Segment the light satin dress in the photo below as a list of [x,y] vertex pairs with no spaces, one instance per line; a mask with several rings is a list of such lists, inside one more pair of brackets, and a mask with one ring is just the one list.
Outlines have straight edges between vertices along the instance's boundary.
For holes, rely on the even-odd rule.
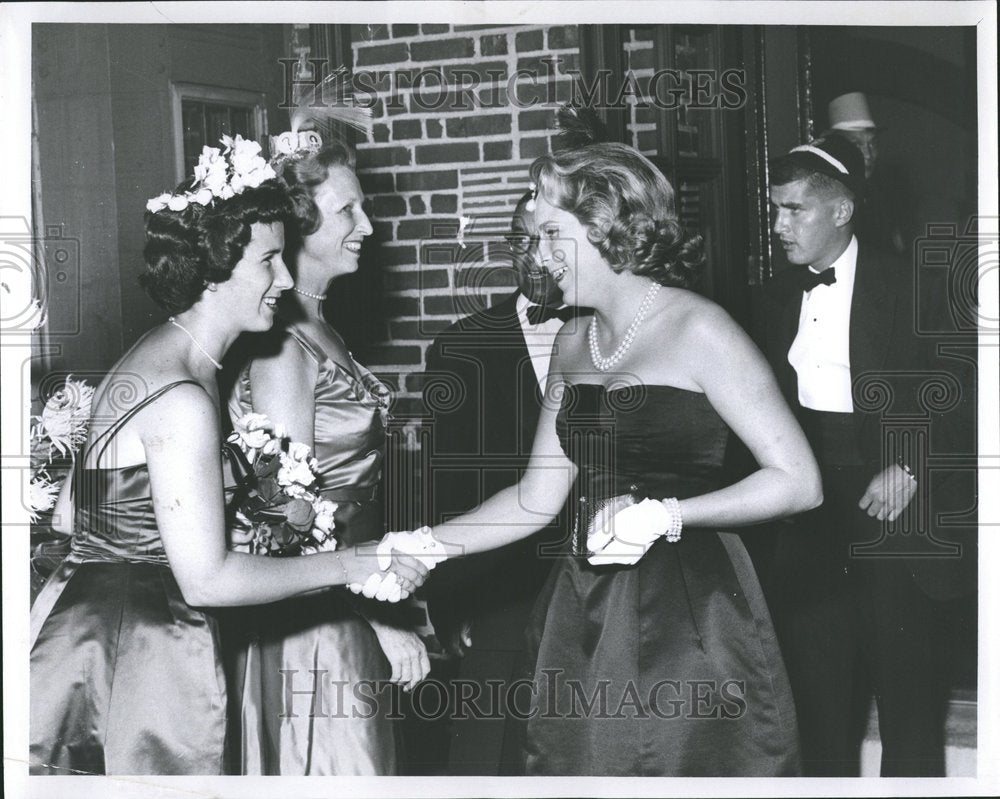
[[[372,628],[356,611],[365,601],[339,587],[259,607],[238,610],[224,627],[228,646],[231,641],[231,724],[232,772],[259,775],[387,775],[396,773],[397,755],[392,715],[394,690],[387,682],[391,671]],[[339,364],[296,327],[276,328],[267,336],[272,346],[279,336],[290,335],[316,362],[314,453],[319,462],[317,487],[324,498],[337,502],[335,534],[339,547],[381,538],[385,531],[379,485],[385,450],[389,390],[354,359]],[[230,401],[230,414],[234,419],[254,409],[248,362],[237,379]],[[387,613],[384,603],[370,602],[366,612]]]
[[[103,434],[79,457],[73,478],[75,521],[71,550],[38,595],[31,612],[30,697],[30,773],[51,775],[96,774],[218,775],[223,774],[227,700],[217,619],[212,612],[187,605],[170,569],[156,524],[146,463],[118,468],[106,466],[105,454],[115,435],[138,411],[178,385],[195,381],[170,383],[137,404]],[[85,467],[89,450],[102,444],[93,467]]]

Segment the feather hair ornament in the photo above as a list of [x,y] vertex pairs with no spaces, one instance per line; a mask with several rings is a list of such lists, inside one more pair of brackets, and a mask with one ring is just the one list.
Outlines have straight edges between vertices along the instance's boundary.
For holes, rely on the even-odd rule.
[[576,149],[591,144],[606,142],[610,140],[607,128],[595,111],[589,107],[576,105],[570,103],[560,107],[556,113],[556,127],[558,132],[553,146],[554,152]]
[[290,130],[270,138],[272,158],[286,157],[303,152],[317,152],[322,145],[322,136],[314,129],[302,130],[303,126],[311,122],[315,125],[327,125],[331,123],[342,123],[367,134],[372,127],[372,112],[370,108],[357,105],[353,99],[348,70],[341,65],[301,96],[290,113]]

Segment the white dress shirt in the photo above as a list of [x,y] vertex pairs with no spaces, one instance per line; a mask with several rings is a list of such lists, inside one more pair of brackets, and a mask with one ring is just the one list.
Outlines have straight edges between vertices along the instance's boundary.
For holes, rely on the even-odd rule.
[[561,319],[555,317],[537,325],[532,325],[527,316],[527,308],[533,304],[525,295],[519,294],[516,303],[516,310],[521,328],[541,392],[544,397],[546,388],[548,372],[555,338],[564,323]]
[[797,334],[788,352],[788,360],[798,374],[798,401],[802,407],[819,411],[849,413],[854,411],[851,389],[849,334],[851,307],[858,250],[857,240],[853,235],[849,245],[830,268],[835,269],[835,282],[830,285],[821,284],[803,295]]

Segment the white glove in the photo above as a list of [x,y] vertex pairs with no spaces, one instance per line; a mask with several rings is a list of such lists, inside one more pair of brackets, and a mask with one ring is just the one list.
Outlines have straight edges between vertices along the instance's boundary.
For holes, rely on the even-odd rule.
[[373,572],[363,585],[358,583],[352,583],[347,586],[353,593],[393,603],[403,599],[402,589],[396,578],[396,574],[387,571],[391,564],[393,550],[408,555],[421,562],[430,570],[440,563],[447,559],[448,555],[443,545],[435,539],[428,526],[412,532],[394,532],[386,534],[377,546],[376,550],[379,572]]
[[671,514],[660,501],[648,499],[620,510],[604,522],[588,536],[588,562],[594,565],[606,565],[611,564],[632,565],[639,561],[656,539],[665,534],[671,522]]
[[396,574],[391,572],[386,573],[374,572],[367,579],[364,584],[356,583],[348,584],[348,588],[355,594],[361,594],[367,598],[394,603],[402,600],[402,590],[396,578]]
[[379,567],[383,571],[389,568],[393,549],[405,554],[423,563],[429,570],[447,559],[448,555],[444,547],[433,535],[430,528],[426,526],[412,532],[393,532],[386,534],[377,546],[377,552]]

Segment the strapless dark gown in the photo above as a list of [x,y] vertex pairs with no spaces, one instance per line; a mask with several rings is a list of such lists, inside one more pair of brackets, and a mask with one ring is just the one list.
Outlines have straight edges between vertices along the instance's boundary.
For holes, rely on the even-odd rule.
[[[70,553],[49,579],[31,608],[29,771],[34,774],[99,774],[222,775],[226,726],[226,693],[216,618],[186,604],[169,567],[155,520],[146,465],[121,468],[77,468],[74,474],[75,531]],[[133,413],[180,383],[172,384],[149,396],[103,436],[105,447]]]
[[528,648],[534,685],[526,748],[526,773],[533,775],[711,776],[773,776],[798,774],[797,735],[792,697],[770,619],[751,562],[737,535],[712,530],[685,528],[681,543],[658,541],[635,566],[591,566],[584,558],[586,517],[601,499],[630,492],[655,498],[696,496],[719,488],[728,428],[702,394],[664,385],[610,390],[589,383],[567,387],[556,422],[563,451],[580,468],[573,495],[583,522],[564,549],[537,604],[528,632]]

